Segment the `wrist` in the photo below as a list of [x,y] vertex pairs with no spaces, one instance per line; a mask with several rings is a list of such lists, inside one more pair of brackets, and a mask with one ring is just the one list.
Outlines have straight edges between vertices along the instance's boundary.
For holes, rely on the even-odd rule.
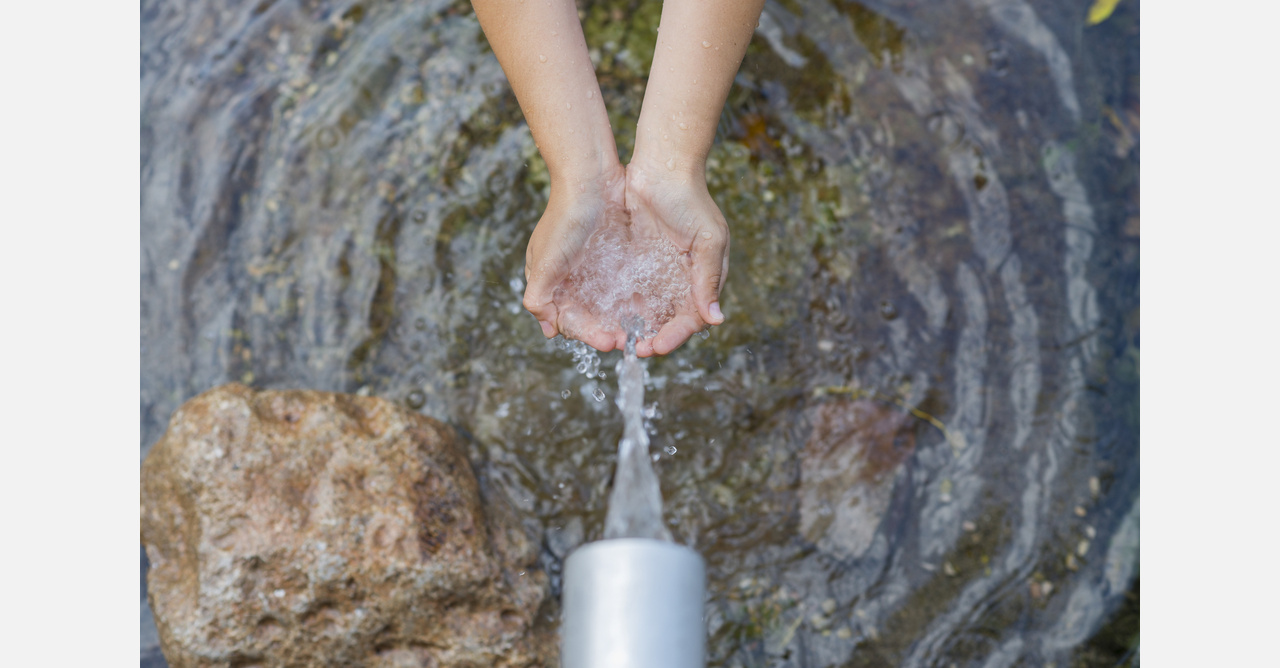
[[553,197],[573,198],[601,196],[624,183],[625,171],[613,150],[608,155],[592,156],[585,160],[567,163],[557,168],[549,167],[551,193]]
[[647,183],[678,183],[686,185],[701,185],[705,187],[706,177],[706,155],[700,152],[694,153],[681,152],[671,147],[665,147],[659,150],[648,150],[637,148],[627,168],[634,178],[639,175]]
[[704,134],[708,140],[714,138],[714,128],[708,128],[692,114],[685,114],[678,111],[671,113],[663,109],[649,109],[650,114],[643,111],[637,125],[636,146],[631,160],[631,164],[642,166],[656,180],[704,181],[707,157],[710,149],[709,141],[703,141]]

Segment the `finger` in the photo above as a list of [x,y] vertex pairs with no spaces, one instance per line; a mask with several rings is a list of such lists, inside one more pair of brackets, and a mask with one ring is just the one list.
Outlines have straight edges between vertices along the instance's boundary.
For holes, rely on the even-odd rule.
[[692,314],[682,312],[661,328],[651,341],[651,353],[658,355],[666,355],[673,351],[689,339],[693,334],[702,329],[705,323],[699,318]]
[[725,320],[719,305],[719,297],[727,271],[729,238],[726,230],[718,227],[706,226],[696,234],[691,250],[693,266],[693,283],[692,290],[695,306],[699,315],[706,324],[719,325]]
[[614,349],[617,338],[616,332],[602,326],[599,320],[579,308],[570,307],[560,311],[561,316],[557,324],[559,331],[567,337],[584,342],[601,352],[608,352]]
[[539,295],[535,293],[532,286],[527,286],[522,302],[525,309],[535,316],[539,323],[543,334],[548,338],[554,337],[557,332],[556,323],[559,317],[558,310],[554,302],[549,299],[543,301]]

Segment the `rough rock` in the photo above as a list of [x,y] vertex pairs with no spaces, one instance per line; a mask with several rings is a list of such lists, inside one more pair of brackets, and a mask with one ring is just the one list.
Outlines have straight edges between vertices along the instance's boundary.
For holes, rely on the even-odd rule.
[[898,472],[915,448],[914,419],[900,410],[875,401],[838,399],[820,404],[808,413],[813,430],[801,454],[800,515],[801,534],[825,552],[844,558],[861,556],[869,546],[892,497],[893,484]]
[[142,467],[141,536],[149,559],[148,592],[165,655],[172,666],[554,666],[554,637],[538,612],[547,595],[546,576],[533,568],[538,550],[498,491],[481,488],[455,432],[440,423],[381,399],[310,391],[256,391],[236,383],[206,392],[181,406]]

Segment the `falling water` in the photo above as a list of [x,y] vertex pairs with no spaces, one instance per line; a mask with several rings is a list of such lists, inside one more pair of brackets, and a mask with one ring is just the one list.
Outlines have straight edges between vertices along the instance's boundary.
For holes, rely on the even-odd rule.
[[643,320],[634,317],[622,323],[628,334],[625,352],[616,369],[619,391],[616,403],[623,415],[625,424],[623,436],[618,447],[618,464],[605,522],[604,537],[608,539],[623,538],[647,538],[671,541],[671,535],[662,522],[662,501],[658,480],[653,470],[649,456],[649,439],[643,423],[643,411],[646,371],[645,366],[636,356],[636,341],[644,330]]

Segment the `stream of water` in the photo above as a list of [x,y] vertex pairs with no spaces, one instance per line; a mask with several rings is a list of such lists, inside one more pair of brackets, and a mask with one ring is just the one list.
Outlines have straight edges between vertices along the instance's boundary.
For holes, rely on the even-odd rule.
[[644,538],[671,541],[671,532],[664,526],[662,514],[662,499],[658,479],[653,470],[649,451],[650,441],[644,422],[645,366],[636,356],[636,341],[646,329],[643,320],[635,319],[622,323],[627,335],[625,351],[617,366],[618,392],[616,403],[624,419],[623,436],[618,445],[618,460],[604,526],[604,538]]
[[[467,2],[450,0],[285,0],[249,2],[141,2],[141,455],[145,455],[183,400],[232,380],[263,388],[301,387],[382,396],[454,425],[469,438],[473,464],[511,497],[542,542],[541,563],[556,601],[562,560],[573,547],[609,534],[608,502],[621,481],[618,443],[651,441],[664,530],[708,562],[708,666],[733,667],[1131,665],[1137,656],[1139,593],[1139,0],[1123,0],[1107,20],[1089,26],[1086,3],[1063,0],[769,0],[731,92],[706,170],[710,191],[729,222],[732,239],[722,327],[648,363],[644,398],[611,383],[617,352],[602,355],[567,342],[546,342],[521,304],[525,243],[547,202],[550,182],[522,115]],[[636,0],[583,0],[585,34],[624,159],[629,156],[662,3]],[[661,405],[657,434],[637,433],[612,403]],[[140,609],[143,665],[163,665],[144,595]]]

